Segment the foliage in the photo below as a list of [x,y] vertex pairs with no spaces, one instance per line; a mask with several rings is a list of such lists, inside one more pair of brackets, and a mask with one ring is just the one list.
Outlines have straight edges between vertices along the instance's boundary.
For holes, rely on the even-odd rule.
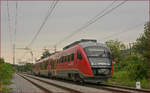
[[148,89],[149,87],[148,79],[146,79],[144,78],[136,81],[134,80],[130,80],[130,78],[127,71],[117,71],[119,72],[115,72],[112,78],[107,81],[108,84],[118,85],[132,87],[136,87],[136,82],[138,81],[139,82],[140,80],[141,84],[141,87],[144,88]]
[[123,59],[122,57],[122,59],[119,65],[120,65],[121,69],[124,71],[128,71],[129,78],[132,80],[139,80],[144,78],[148,78],[148,70],[145,66],[145,65],[142,60],[138,55],[134,54],[132,55],[125,56]]
[[141,34],[142,35],[138,38],[137,38],[134,48],[135,52],[139,53],[140,54],[142,55],[140,56],[146,57],[144,58],[149,59],[150,55],[150,53],[147,51],[150,51],[149,43],[150,33],[150,24],[149,21],[146,25],[145,23],[144,32],[145,33]]
[[125,46],[121,41],[115,40],[116,41],[112,40],[108,40],[110,41],[106,41],[105,43],[110,49],[113,55],[114,61],[118,63],[120,61],[121,55],[123,51],[121,51],[125,49]]
[[0,78],[2,83],[2,91],[5,92],[9,90],[5,87],[3,86],[11,84],[10,80],[11,80],[13,72],[14,72],[14,67],[10,64],[6,63],[3,58],[0,58],[1,68],[0,74]]
[[41,59],[45,58],[51,55],[52,54],[48,52],[50,51],[46,49],[45,50],[42,54]]
[[26,65],[18,66],[16,66],[17,71],[21,72],[25,72],[32,71],[33,65],[32,63],[27,63]]
[[[119,41],[115,41],[111,40],[107,41],[106,44],[111,50],[114,56],[116,62],[119,62],[116,64],[114,64],[114,73],[113,77],[109,80],[108,81],[107,83],[111,84],[115,84],[133,87],[135,87],[136,82],[139,81],[141,82],[141,87],[144,88],[149,88],[148,80],[149,76],[149,63],[150,51],[149,42],[150,30],[149,25],[150,27],[149,21],[147,24],[146,22],[144,29],[144,33],[140,35],[140,36],[136,41],[132,47],[131,49],[133,50],[131,54],[129,53],[123,56],[121,56],[126,50],[120,51],[125,47],[119,48],[124,44]],[[120,60],[117,60],[118,59]]]

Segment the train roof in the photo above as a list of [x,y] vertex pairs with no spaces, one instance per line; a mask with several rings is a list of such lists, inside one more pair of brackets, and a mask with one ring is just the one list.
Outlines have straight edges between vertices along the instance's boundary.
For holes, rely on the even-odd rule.
[[109,49],[106,45],[101,43],[97,43],[97,40],[89,39],[82,39],[79,41],[74,42],[67,46],[62,49],[64,50],[70,48],[78,44],[79,45],[80,45],[84,48],[90,46],[99,46],[107,48],[109,51]]
[[83,42],[78,44],[80,45],[84,48],[90,46],[95,46],[108,47],[104,44],[95,42]]
[[[91,46],[100,46],[105,48],[110,51],[110,50],[106,45],[101,43],[97,43],[97,40],[89,39],[81,39],[80,41],[76,41],[67,46],[66,46],[62,49],[64,50],[74,47],[75,45],[79,45],[83,47],[82,48],[88,47]],[[53,57],[62,53],[63,53],[63,51],[59,51],[57,52],[52,54],[52,55],[45,58],[37,61],[36,63],[40,63],[44,61],[50,59],[48,58],[53,58]]]
[[82,39],[78,41],[76,41],[64,47],[63,50],[67,49],[81,43],[90,42],[95,42],[96,44],[97,40],[91,39]]

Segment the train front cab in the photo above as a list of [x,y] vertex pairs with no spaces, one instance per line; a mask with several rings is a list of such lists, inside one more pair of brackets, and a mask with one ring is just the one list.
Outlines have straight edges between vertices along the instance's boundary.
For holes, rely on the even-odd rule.
[[[104,47],[98,46],[88,46],[90,47],[82,48],[80,49],[79,54],[77,50],[77,58],[79,65],[80,63],[79,69],[81,70],[80,75],[81,78],[86,82],[100,82],[108,80],[111,76],[112,78],[113,68],[113,63],[112,65],[113,60],[112,59],[110,50]],[[83,58],[85,59],[80,60],[78,59]],[[85,64],[87,67],[87,69],[85,69]],[[84,63],[84,65],[81,64]]]

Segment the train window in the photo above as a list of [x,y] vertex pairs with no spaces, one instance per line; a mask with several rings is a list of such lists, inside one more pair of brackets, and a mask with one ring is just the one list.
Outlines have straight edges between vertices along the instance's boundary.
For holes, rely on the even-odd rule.
[[70,55],[68,55],[68,62],[70,62]]
[[77,59],[82,60],[82,55],[79,51],[78,49],[77,51]]
[[65,63],[67,60],[67,56],[65,56]]
[[59,60],[57,58],[57,64],[59,64]]
[[62,62],[64,62],[64,55],[62,58]]
[[45,61],[45,67],[44,65],[45,69],[47,69],[48,61]]
[[42,64],[42,69],[45,69],[45,60]]
[[63,61],[63,57],[61,57],[61,64]]
[[64,62],[64,55],[62,58],[62,62]]
[[61,56],[59,59],[59,63],[61,63]]
[[63,58],[63,62],[65,62],[65,55]]
[[40,69],[42,69],[42,63],[40,63]]
[[75,60],[74,59],[74,54],[75,53],[71,54],[71,61]]
[[63,61],[63,57],[61,57],[61,64]]

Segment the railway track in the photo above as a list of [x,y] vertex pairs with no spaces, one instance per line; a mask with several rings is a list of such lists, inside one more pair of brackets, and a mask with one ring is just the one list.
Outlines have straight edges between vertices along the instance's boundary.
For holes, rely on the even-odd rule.
[[140,92],[146,93],[150,93],[150,90],[146,89],[139,89],[131,87],[120,86],[112,85],[104,84],[100,84],[103,86],[110,87],[114,88],[112,87],[117,88],[118,88],[130,90]]
[[66,87],[52,83],[44,81],[44,80],[32,77],[27,75],[19,74],[18,75],[30,82],[34,85],[41,89],[42,90],[46,93],[55,93],[53,92],[57,93],[55,92],[60,92],[71,93],[69,92],[74,93],[82,93],[82,92],[77,90]]
[[[82,85],[78,83],[73,82],[64,80],[59,80],[61,79],[57,80],[52,80],[45,78],[37,77],[30,75],[24,74],[24,76],[29,77],[33,79],[35,79],[42,82],[47,83],[47,84],[55,86],[66,90],[72,92],[84,93],[87,92],[85,93],[89,92],[92,93],[90,92],[95,92],[99,93],[97,92],[101,93],[103,92],[112,93],[110,92],[117,93],[150,93],[150,90],[140,89],[131,88],[127,87],[117,86],[102,84],[92,84],[86,83],[83,85]],[[97,91],[90,91],[88,90],[93,90],[91,89],[95,90]],[[49,80],[52,81],[54,82],[48,82]],[[87,90],[87,91],[83,91],[86,90]],[[66,84],[67,83],[69,84]],[[77,86],[79,87],[76,87]],[[82,88],[83,87],[85,88]],[[79,88],[81,89],[78,89]]]
[[16,74],[20,76],[34,85],[46,93],[51,93],[53,92],[43,87],[29,79],[23,76],[24,75]]
[[150,90],[146,89],[139,89],[131,87],[121,86],[114,85],[102,84],[88,83],[82,84],[68,80],[57,79],[60,81],[64,82],[73,83],[77,85],[83,85],[87,87],[90,87],[100,89],[108,90],[117,92],[126,93],[150,93]]
[[112,91],[124,93],[150,93],[150,90],[146,89],[139,89],[131,87],[121,86],[114,85],[102,84],[89,83],[81,84],[77,82],[69,81],[71,80],[66,80],[58,79],[59,81],[71,83],[78,85],[82,85],[87,87],[91,87],[94,88],[107,90]]

